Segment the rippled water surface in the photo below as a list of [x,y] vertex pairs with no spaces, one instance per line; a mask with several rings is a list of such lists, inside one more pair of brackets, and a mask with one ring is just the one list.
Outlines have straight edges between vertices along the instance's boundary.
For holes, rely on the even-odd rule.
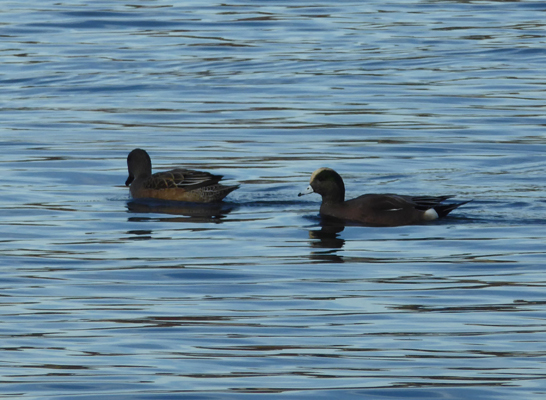
[[[218,3],[158,1],[28,2],[3,1],[0,13],[0,130],[1,162],[0,233],[0,394],[3,399],[244,399],[248,398],[383,399],[543,399],[546,393],[546,248],[545,218],[546,3],[534,1],[275,1]],[[382,228],[349,225],[332,229],[318,217],[319,196],[297,197],[317,167],[334,167],[344,178],[349,198],[367,192],[449,195],[471,202],[440,221],[424,225]],[[224,174],[226,182],[242,184],[223,205],[210,207],[132,202],[125,186],[127,153],[137,146],[149,151],[156,171],[181,166]]]

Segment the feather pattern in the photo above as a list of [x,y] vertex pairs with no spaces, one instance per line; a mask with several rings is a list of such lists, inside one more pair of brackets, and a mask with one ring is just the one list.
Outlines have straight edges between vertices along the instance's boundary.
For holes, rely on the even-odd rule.
[[155,173],[145,180],[144,187],[150,189],[156,189],[181,188],[186,190],[190,190],[209,185],[217,184],[222,179],[222,175],[214,175],[208,172],[184,169],[173,169],[175,170]]
[[135,149],[129,155],[127,160],[129,175],[126,182],[126,186],[130,186],[130,192],[133,198],[151,198],[167,200],[208,203],[220,201],[231,192],[239,187],[239,185],[226,186],[218,183],[222,179],[222,175],[216,175],[206,172],[187,169],[176,169],[152,174],[152,166],[150,157],[145,150]]

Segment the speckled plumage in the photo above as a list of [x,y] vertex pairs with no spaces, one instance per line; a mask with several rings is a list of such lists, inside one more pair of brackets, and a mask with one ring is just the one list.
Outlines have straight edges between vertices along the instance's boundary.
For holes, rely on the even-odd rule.
[[185,169],[178,169],[152,174],[151,159],[145,150],[135,149],[129,155],[127,160],[129,175],[125,185],[130,187],[130,192],[133,198],[152,198],[165,200],[197,202],[206,203],[220,201],[231,192],[239,187],[239,185],[227,186],[220,184],[221,175],[214,175],[208,172]]

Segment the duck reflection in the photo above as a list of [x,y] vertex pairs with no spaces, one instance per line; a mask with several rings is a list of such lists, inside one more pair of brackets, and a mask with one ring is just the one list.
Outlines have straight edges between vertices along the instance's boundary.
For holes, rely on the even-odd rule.
[[313,240],[309,243],[312,249],[328,249],[324,251],[312,251],[310,255],[310,259],[315,260],[319,260],[338,263],[344,263],[343,257],[337,254],[338,251],[343,248],[345,241],[339,234],[341,232],[345,229],[345,223],[340,220],[328,218],[321,218],[319,225],[321,229],[314,229],[309,231],[309,238]]
[[[236,207],[227,203],[202,203],[176,202],[152,200],[132,200],[127,203],[127,208],[129,213],[144,214],[154,213],[161,214],[168,214],[172,216],[160,218],[154,217],[154,220],[159,220],[165,222],[179,222],[202,223],[222,223],[224,218]],[[149,217],[130,217],[128,221],[142,221],[152,219]]]

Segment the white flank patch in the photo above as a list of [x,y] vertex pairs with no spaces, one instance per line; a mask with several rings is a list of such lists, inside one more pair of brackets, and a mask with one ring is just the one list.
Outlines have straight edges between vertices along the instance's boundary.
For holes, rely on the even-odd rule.
[[434,208],[432,208],[427,210],[426,210],[424,214],[425,220],[429,221],[437,219],[439,217],[438,214]]

